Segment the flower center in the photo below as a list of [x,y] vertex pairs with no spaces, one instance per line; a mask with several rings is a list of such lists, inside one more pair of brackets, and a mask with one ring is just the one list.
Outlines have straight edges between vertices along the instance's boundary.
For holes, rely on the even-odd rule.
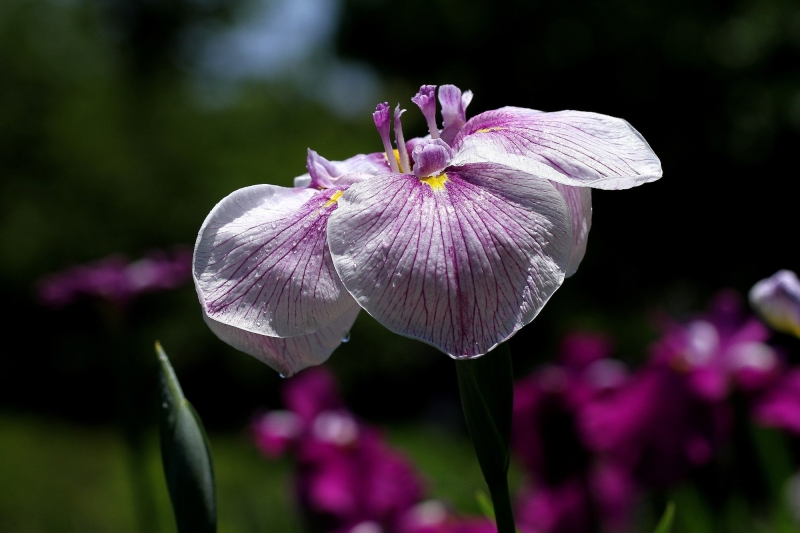
[[473,95],[470,91],[463,92],[453,85],[443,85],[439,91],[439,99],[442,106],[442,114],[444,121],[444,129],[439,130],[436,120],[436,107],[435,85],[423,85],[417,94],[411,99],[420,109],[426,120],[430,134],[430,139],[423,139],[414,146],[411,159],[408,155],[400,118],[403,112],[398,105],[393,113],[396,150],[392,146],[390,135],[392,130],[390,109],[387,102],[378,104],[373,115],[373,119],[383,144],[387,163],[394,173],[412,174],[411,160],[414,161],[413,174],[421,178],[432,178],[438,186],[433,188],[443,188],[446,177],[443,171],[453,156],[451,146],[457,134],[465,124],[466,117],[465,110]]
[[441,190],[445,188],[445,184],[448,180],[447,174],[443,173],[438,175],[428,177],[420,178],[420,180],[430,186],[434,190]]

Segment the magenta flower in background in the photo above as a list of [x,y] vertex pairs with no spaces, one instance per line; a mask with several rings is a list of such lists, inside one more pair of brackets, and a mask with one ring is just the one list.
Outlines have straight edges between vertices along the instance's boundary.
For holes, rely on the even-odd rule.
[[421,478],[403,456],[388,447],[376,430],[359,422],[344,407],[331,374],[322,369],[314,369],[288,381],[283,392],[286,411],[273,411],[258,418],[252,426],[257,445],[268,456],[273,457],[288,450],[292,452],[298,467],[296,485],[299,502],[304,511],[327,531],[360,531],[370,526],[373,531],[399,531],[409,511],[422,501],[424,485]]
[[82,297],[93,297],[107,300],[119,305],[126,305],[142,293],[173,289],[185,284],[191,277],[191,250],[185,247],[176,247],[170,254],[157,250],[144,258],[130,263],[121,255],[110,256],[93,263],[72,267],[57,273],[43,277],[38,284],[38,297],[44,304],[54,307],[63,307]]
[[647,486],[665,486],[684,479],[691,468],[707,464],[729,437],[732,421],[730,406],[722,400],[710,401],[695,394],[682,373],[662,363],[652,363],[631,376],[625,385],[607,395],[595,398],[582,408],[579,420],[582,442],[595,453],[629,472],[638,483]]
[[268,412],[254,420],[251,429],[257,446],[269,458],[289,452],[296,462],[296,489],[298,501],[306,517],[323,531],[342,533],[496,533],[494,522],[484,518],[458,516],[437,500],[424,500],[424,484],[422,477],[402,455],[388,446],[376,429],[358,421],[345,407],[332,374],[323,368],[306,371],[286,382],[282,392],[285,410]]
[[778,375],[782,366],[776,351],[765,342],[772,336],[768,329],[759,321],[746,313],[742,300],[738,293],[731,291],[722,291],[716,296],[705,314],[685,324],[672,323],[667,326],[665,334],[654,347],[652,359],[685,373],[690,387],[697,396],[711,401],[724,400],[735,385],[748,392],[764,387]]
[[800,435],[800,369],[793,369],[781,378],[754,401],[752,408],[752,414],[757,423],[766,426],[786,430],[796,435]]
[[612,346],[608,338],[599,334],[571,333],[562,342],[558,363],[547,366],[516,383],[512,437],[512,447],[526,469],[527,482],[518,501],[518,521],[520,530],[526,533],[576,533],[593,530],[603,524],[611,531],[622,530],[627,524],[636,492],[634,483],[627,470],[613,463],[613,457],[598,455],[581,440],[579,422],[584,406],[595,398],[611,394],[629,380],[627,369],[621,362],[609,358]]
[[765,343],[770,334],[762,323],[745,314],[740,296],[730,291],[722,291],[713,301],[707,313],[687,323],[669,323],[663,336],[653,347],[649,364],[638,371],[621,387],[607,395],[595,397],[583,407],[580,419],[582,441],[595,452],[628,469],[638,482],[646,486],[665,486],[683,479],[691,469],[708,464],[730,436],[733,414],[728,400],[734,386],[752,398],[758,397],[775,383],[783,366],[775,350]]
[[749,299],[752,306],[766,323],[777,330],[800,337],[800,282],[794,272],[787,270],[781,270],[769,278],[760,281],[753,286],[749,294]]
[[[221,340],[259,358],[286,376],[325,360],[352,325],[360,306],[394,332],[427,342],[455,358],[470,358],[485,354],[533,319],[566,277],[574,273],[583,257],[591,221],[591,187],[620,190],[660,178],[660,162],[638,132],[623,120],[597,114],[569,111],[549,113],[509,107],[465,119],[471,94],[447,84],[438,90],[445,127],[440,131],[436,119],[435,86],[423,86],[414,99],[428,122],[430,137],[405,142],[397,106],[392,127],[389,106],[380,103],[373,117],[386,153],[360,155],[343,162],[330,162],[310,151],[307,163],[308,174],[296,179],[294,189],[260,185],[238,190],[215,206],[202,226],[195,249],[193,275],[206,320]],[[393,150],[389,134],[394,130],[397,150]]]

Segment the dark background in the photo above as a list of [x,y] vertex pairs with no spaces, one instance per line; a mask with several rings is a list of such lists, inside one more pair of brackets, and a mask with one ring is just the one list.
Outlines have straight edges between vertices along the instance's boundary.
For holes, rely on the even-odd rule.
[[[628,191],[594,191],[594,223],[585,260],[538,317],[511,341],[518,374],[550,359],[561,334],[576,327],[608,331],[616,338],[619,357],[637,363],[655,334],[652,317],[662,309],[679,316],[701,309],[716,290],[730,286],[744,293],[755,282],[781,268],[797,269],[796,157],[800,128],[800,2],[786,0],[438,1],[347,0],[341,4],[335,34],[323,54],[366,64],[379,79],[374,102],[363,103],[360,112],[343,114],[309,95],[308,85],[322,84],[313,65],[297,77],[242,78],[228,97],[216,99],[197,88],[201,28],[225,28],[243,4],[235,0],[0,0],[0,295],[3,299],[4,342],[0,359],[0,410],[95,424],[112,424],[119,414],[115,376],[121,359],[136,358],[147,368],[156,337],[172,356],[187,393],[212,431],[240,428],[257,408],[278,406],[278,377],[271,370],[221,344],[204,326],[192,287],[144,296],[124,311],[90,300],[56,311],[36,302],[35,283],[44,274],[121,251],[132,259],[177,243],[192,244],[204,216],[219,199],[237,188],[256,183],[288,184],[303,171],[307,146],[334,160],[381,149],[370,116],[370,106],[384,99],[407,106],[406,135],[423,134],[423,124],[408,100],[422,83],[452,83],[476,93],[468,115],[510,104],[544,110],[587,110],[625,118],[643,134],[663,163],[663,179]],[[454,371],[449,359],[426,346],[388,333],[362,313],[351,337],[329,360],[355,410],[370,420],[458,419]],[[152,407],[147,383],[137,389],[136,401],[144,413]]]

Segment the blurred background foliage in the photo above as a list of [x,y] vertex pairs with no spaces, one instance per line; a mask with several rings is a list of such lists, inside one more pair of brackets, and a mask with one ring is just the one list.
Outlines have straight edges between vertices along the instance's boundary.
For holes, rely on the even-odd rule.
[[[122,413],[115,377],[120,357],[150,358],[156,337],[168,348],[185,390],[213,434],[226,443],[260,407],[277,407],[279,378],[270,369],[222,344],[204,326],[192,287],[141,297],[124,312],[89,299],[66,309],[51,310],[36,301],[36,280],[50,272],[119,252],[133,258],[178,244],[192,244],[203,218],[218,200],[237,188],[258,183],[288,184],[304,170],[306,147],[334,160],[381,149],[369,115],[373,105],[385,99],[408,107],[407,134],[423,134],[423,123],[407,100],[421,83],[453,83],[476,92],[469,115],[508,104],[545,110],[589,110],[626,118],[646,137],[664,165],[663,180],[623,193],[594,192],[595,219],[587,255],[578,274],[564,285],[538,319],[511,341],[519,375],[552,358],[559,336],[578,326],[610,332],[618,340],[618,356],[636,364],[655,335],[651,317],[662,308],[679,317],[699,308],[721,286],[743,290],[777,269],[799,267],[794,237],[797,169],[794,159],[800,137],[800,3],[796,0],[533,0],[0,0],[0,293],[4,300],[4,346],[0,366],[0,514],[0,531],[124,530],[123,526],[13,521],[9,494],[35,490],[28,465],[37,464],[51,476],[90,476],[79,454],[114,453],[113,428]],[[462,430],[452,363],[422,344],[390,334],[362,313],[351,337],[330,359],[350,405],[362,417],[382,423],[430,422]],[[143,386],[134,399],[146,422],[153,413],[152,391]],[[55,458],[70,457],[70,466],[46,466]],[[71,491],[74,485],[54,485],[50,491]]]

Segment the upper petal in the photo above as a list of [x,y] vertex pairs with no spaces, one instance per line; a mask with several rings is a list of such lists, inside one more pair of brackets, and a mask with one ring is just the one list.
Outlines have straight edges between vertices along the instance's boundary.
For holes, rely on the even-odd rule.
[[326,241],[326,226],[329,215],[335,209],[340,190],[330,189],[325,191],[279,187],[271,185],[257,185],[238,190],[221,201],[210,213],[200,230],[195,247],[193,270],[196,288],[204,309],[210,317],[218,322],[263,335],[286,337],[310,333],[333,322],[354,304],[341,283],[332,264]]
[[592,218],[591,187],[575,187],[556,182],[551,182],[554,187],[561,193],[569,209],[572,225],[573,244],[565,277],[571,277],[577,270],[585,254],[586,250],[589,232],[591,228]]
[[559,193],[550,183],[501,166],[485,164],[446,169],[446,177],[420,179],[409,175],[381,176],[353,186],[342,197],[339,207],[329,220],[328,237],[334,263],[346,287],[364,309],[392,331],[428,342],[454,358],[467,358],[485,354],[534,318],[563,280],[572,242],[568,207]]
[[311,334],[284,338],[273,337],[247,331],[222,323],[211,318],[203,311],[204,319],[211,330],[223,341],[233,347],[258,359],[280,373],[283,377],[288,377],[307,367],[321,364],[329,358],[332,353],[340,344],[351,328],[360,310],[354,303],[353,306],[331,324]]
[[461,130],[453,143],[456,154],[452,164],[491,162],[500,164],[568,185],[606,189],[624,189],[659,179],[662,175],[660,161],[643,137],[625,120],[595,113],[572,111],[547,113],[521,108],[507,107],[477,115],[469,120]]

